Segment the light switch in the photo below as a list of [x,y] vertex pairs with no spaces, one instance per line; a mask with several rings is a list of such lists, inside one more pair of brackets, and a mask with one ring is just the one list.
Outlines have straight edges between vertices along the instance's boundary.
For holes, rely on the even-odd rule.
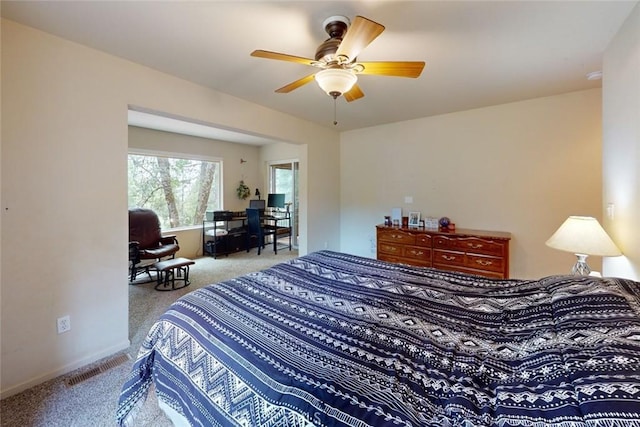
[[615,215],[615,207],[614,203],[608,203],[607,208],[607,218],[613,220]]
[[411,196],[405,196],[404,201],[407,204],[412,204],[413,202],[413,197]]

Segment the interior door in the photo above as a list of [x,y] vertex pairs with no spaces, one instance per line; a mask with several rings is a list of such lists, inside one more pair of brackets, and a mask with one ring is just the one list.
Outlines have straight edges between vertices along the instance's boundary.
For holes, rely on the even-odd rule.
[[298,225],[299,221],[298,214],[298,205],[299,201],[298,196],[299,163],[296,159],[291,161],[283,161],[270,164],[270,171],[269,187],[271,193],[281,193],[285,194],[285,203],[289,209],[292,229],[292,243],[294,247],[298,248]]

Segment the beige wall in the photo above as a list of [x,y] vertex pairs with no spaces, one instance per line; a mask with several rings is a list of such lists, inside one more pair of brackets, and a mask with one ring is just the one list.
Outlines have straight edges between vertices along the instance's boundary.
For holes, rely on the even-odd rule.
[[[603,271],[606,275],[624,277],[640,281],[640,5],[637,5],[606,50],[604,58],[603,77],[603,206],[604,226],[625,256],[605,259]],[[608,203],[614,203],[614,217],[610,219],[606,213]]]
[[[575,260],[574,255],[547,248],[544,242],[570,214],[601,217],[601,91],[595,89],[566,94],[346,132],[341,135],[341,248],[346,252],[375,257],[375,225],[381,223],[392,207],[402,207],[404,212],[415,211],[434,217],[448,216],[458,227],[512,232],[510,277],[532,278],[569,271]],[[591,259],[593,270],[601,270],[601,259]],[[405,196],[413,197],[413,203],[405,204]]]
[[[194,84],[6,20],[2,20],[2,188],[1,333],[1,392],[3,397],[111,354],[129,345],[128,324],[126,159],[128,148],[127,110],[129,106],[161,112],[252,134],[305,145],[310,166],[300,195],[307,216],[303,218],[308,244],[299,251],[313,250],[327,233],[322,212],[306,207],[319,204],[335,219],[339,215],[338,180],[324,180],[324,172],[338,162],[338,136],[336,132]],[[56,335],[56,318],[71,315],[71,332]],[[318,185],[326,186],[323,192],[314,191]],[[337,240],[337,228],[328,231]]]

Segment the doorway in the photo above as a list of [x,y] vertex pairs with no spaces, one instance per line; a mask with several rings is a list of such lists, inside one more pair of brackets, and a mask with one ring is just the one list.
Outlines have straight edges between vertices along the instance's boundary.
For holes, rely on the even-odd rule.
[[269,191],[272,193],[281,193],[285,194],[285,203],[290,213],[292,232],[292,245],[298,249],[298,226],[299,222],[298,211],[299,202],[298,193],[299,163],[296,159],[289,161],[280,161],[269,164]]

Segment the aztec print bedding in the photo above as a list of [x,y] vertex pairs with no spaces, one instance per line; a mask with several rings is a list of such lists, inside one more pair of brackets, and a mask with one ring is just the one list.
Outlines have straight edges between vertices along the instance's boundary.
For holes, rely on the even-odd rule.
[[160,401],[196,426],[548,426],[640,426],[640,283],[628,280],[570,276],[552,276],[537,280],[499,280],[393,264],[324,250],[280,264],[268,269],[196,290],[176,301],[151,329],[120,396],[117,418],[120,425],[134,425],[135,414],[153,385]]

